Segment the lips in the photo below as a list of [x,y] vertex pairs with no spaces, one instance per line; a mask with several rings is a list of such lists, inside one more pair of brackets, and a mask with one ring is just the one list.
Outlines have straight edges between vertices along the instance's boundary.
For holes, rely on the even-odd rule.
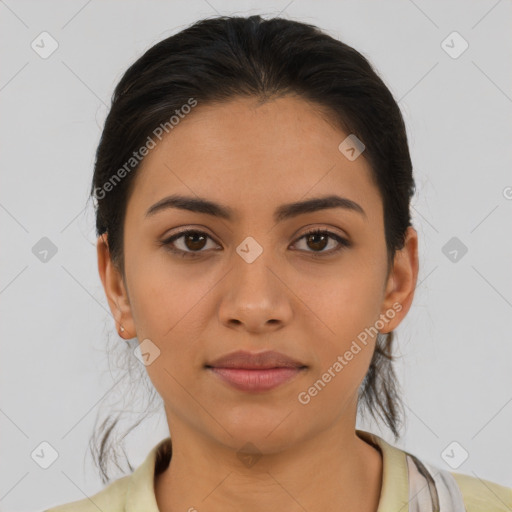
[[268,351],[257,353],[253,353],[240,350],[221,357],[206,365],[207,367],[220,368],[234,368],[252,370],[256,370],[278,368],[299,368],[307,366],[300,362],[276,351]]
[[237,351],[217,359],[204,366],[217,377],[230,386],[238,390],[248,392],[259,392],[271,390],[290,380],[307,368],[304,364],[281,353],[273,351],[269,351],[258,353],[252,353],[244,351]]

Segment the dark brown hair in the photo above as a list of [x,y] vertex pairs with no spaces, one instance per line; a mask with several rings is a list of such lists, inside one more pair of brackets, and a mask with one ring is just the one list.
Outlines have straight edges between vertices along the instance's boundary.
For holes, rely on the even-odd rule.
[[[129,67],[116,87],[97,151],[91,195],[95,202],[97,236],[107,233],[111,258],[124,277],[123,226],[126,209],[139,162],[132,159],[134,152],[149,142],[160,125],[171,129],[170,118],[183,112],[183,106],[192,104],[191,99],[201,106],[240,97],[254,97],[262,102],[288,94],[297,95],[316,107],[346,133],[356,135],[365,145],[363,156],[370,164],[373,180],[382,196],[389,275],[395,253],[404,246],[406,230],[411,224],[409,206],[415,188],[405,126],[400,110],[391,93],[364,56],[348,45],[330,36],[312,25],[280,18],[265,19],[257,15],[248,17],[223,16],[201,20],[154,45]],[[379,333],[372,361],[359,390],[359,409],[368,409],[375,420],[380,417],[398,440],[403,415],[397,380],[392,363],[393,332],[386,335]],[[90,446],[105,483],[109,479],[106,467],[109,440],[118,419],[108,418],[93,435]]]

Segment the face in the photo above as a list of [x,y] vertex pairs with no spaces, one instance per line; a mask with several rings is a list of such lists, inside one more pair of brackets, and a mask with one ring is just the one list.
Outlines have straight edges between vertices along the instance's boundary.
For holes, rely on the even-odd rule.
[[[126,337],[137,337],[146,356],[148,374],[164,401],[170,430],[190,431],[236,449],[248,441],[269,454],[306,440],[331,427],[354,429],[358,389],[370,365],[378,329],[383,334],[396,328],[411,304],[417,274],[416,234],[410,227],[405,250],[396,257],[394,270],[388,278],[382,202],[363,154],[351,161],[337,148],[347,135],[330,123],[301,98],[286,96],[259,106],[254,99],[243,98],[216,105],[200,105],[152,149],[140,166],[127,207],[124,229],[125,282],[112,265],[103,243],[98,242],[100,272],[114,317],[125,329]],[[301,368],[266,372],[273,387],[242,389],[225,380],[220,373],[207,367],[214,360],[238,350],[259,353],[271,350],[295,360]],[[194,200],[203,199],[220,206],[199,211],[171,204],[150,209],[167,197],[180,195]],[[347,200],[322,204],[320,200],[303,209],[295,204],[335,196]]]

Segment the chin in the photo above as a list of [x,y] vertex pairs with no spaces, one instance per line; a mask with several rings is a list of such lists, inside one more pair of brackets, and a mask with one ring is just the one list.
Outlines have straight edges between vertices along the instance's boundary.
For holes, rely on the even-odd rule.
[[238,407],[221,418],[217,417],[219,421],[231,435],[231,436],[223,430],[222,441],[237,450],[247,443],[251,443],[262,452],[269,453],[282,451],[296,442],[302,437],[297,422],[292,419],[297,417],[293,412],[281,407],[277,411],[248,405]]

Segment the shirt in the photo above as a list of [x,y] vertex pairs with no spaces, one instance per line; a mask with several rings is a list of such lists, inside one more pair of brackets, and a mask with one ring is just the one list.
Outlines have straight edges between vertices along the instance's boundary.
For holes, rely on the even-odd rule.
[[[382,457],[382,484],[377,512],[512,512],[512,489],[480,478],[444,470],[421,461],[413,455],[388,443],[377,435],[360,430],[356,430],[357,435],[380,450]],[[165,470],[170,462],[172,450],[170,437],[167,437],[154,446],[143,462],[132,474],[119,478],[91,497],[60,505],[46,510],[45,512],[134,512],[159,512],[154,490],[155,475]]]

